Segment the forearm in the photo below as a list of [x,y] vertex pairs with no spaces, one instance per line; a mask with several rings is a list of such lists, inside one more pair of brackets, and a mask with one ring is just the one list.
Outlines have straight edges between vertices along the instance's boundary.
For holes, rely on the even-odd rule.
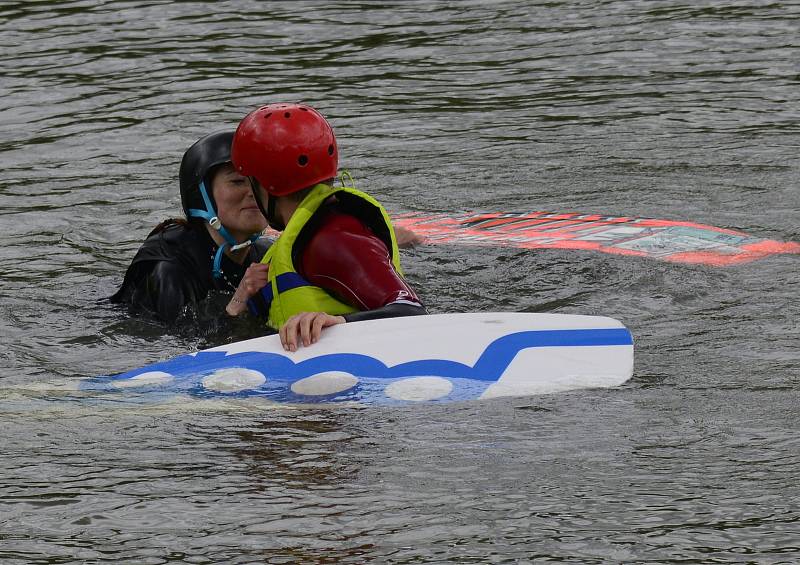
[[226,313],[230,316],[235,317],[245,313],[248,311],[247,301],[248,297],[244,296],[244,293],[237,289],[236,293],[231,297],[225,309]]
[[[255,297],[259,297],[260,290],[268,284],[269,265],[258,263],[252,263],[248,267],[241,281],[225,309],[226,313],[230,316],[238,316],[245,313],[249,310],[248,301]],[[264,312],[268,311],[267,307]]]

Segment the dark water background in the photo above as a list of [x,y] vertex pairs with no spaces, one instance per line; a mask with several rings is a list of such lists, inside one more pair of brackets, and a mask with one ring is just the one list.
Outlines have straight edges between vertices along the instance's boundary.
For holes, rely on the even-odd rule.
[[636,336],[636,376],[620,389],[450,405],[387,409],[266,410],[235,404],[191,406],[183,412],[47,402],[50,392],[31,390],[120,371],[248,335],[252,328],[206,324],[174,333],[95,301],[113,292],[139,243],[156,222],[178,213],[177,167],[183,151],[202,134],[232,125],[263,102],[305,100],[328,115],[338,134],[343,167],[392,211],[573,211],[692,220],[783,240],[800,240],[800,3],[756,0],[574,1],[562,2],[283,2],[7,1],[0,3],[0,328],[0,564],[108,563],[794,563],[800,560],[800,287],[796,254],[720,270],[574,251],[422,247],[402,253],[407,274],[433,312],[493,310],[601,314],[621,319]]

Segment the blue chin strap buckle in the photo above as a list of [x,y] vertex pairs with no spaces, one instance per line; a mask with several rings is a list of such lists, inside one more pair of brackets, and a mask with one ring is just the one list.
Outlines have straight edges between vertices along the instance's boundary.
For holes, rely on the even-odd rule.
[[213,276],[216,280],[222,278],[221,262],[222,256],[226,248],[230,247],[231,250],[237,250],[246,247],[250,245],[260,237],[257,233],[244,242],[238,243],[222,224],[217,215],[214,207],[209,197],[203,180],[199,185],[200,192],[205,204],[205,210],[195,209],[189,209],[189,215],[193,217],[199,217],[205,219],[209,224],[213,228],[225,239],[225,243],[219,246],[215,255],[213,265]]

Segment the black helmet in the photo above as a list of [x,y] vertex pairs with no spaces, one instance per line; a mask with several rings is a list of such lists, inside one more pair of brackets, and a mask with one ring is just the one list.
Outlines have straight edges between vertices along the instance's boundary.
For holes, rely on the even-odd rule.
[[184,154],[180,165],[179,178],[181,201],[183,209],[187,219],[192,217],[190,209],[202,210],[216,216],[216,210],[207,210],[203,196],[200,191],[200,183],[204,180],[208,197],[213,207],[217,208],[211,190],[209,174],[214,167],[231,161],[231,146],[233,139],[234,131],[226,131],[213,133],[202,138],[193,144]]

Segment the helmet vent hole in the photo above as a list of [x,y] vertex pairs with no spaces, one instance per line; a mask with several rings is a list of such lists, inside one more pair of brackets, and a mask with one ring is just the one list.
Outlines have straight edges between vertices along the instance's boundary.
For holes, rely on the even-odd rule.
[[307,165],[309,160],[308,156],[303,154],[298,157],[298,164],[302,167],[306,166]]
[[334,153],[334,147],[331,143],[328,148],[328,153],[331,157]]
[[273,114],[270,112],[268,113],[266,113],[263,117],[264,119],[268,119]]
[[291,117],[291,113],[289,112],[285,112],[284,114],[284,118],[289,118]]
[[304,107],[300,107],[300,110],[305,111],[307,112],[308,110],[308,108]]

